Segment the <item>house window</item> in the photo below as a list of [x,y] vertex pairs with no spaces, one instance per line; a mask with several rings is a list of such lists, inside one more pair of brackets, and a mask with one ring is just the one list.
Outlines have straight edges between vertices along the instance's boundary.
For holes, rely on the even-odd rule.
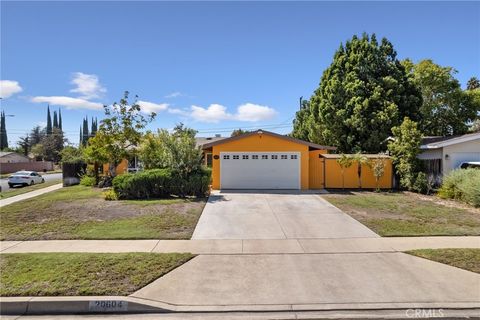
[[230,156],[228,155],[223,155],[223,159],[226,160],[230,159]]
[[258,155],[252,155],[252,159],[257,160],[258,158],[259,160]]
[[284,159],[282,160],[287,159],[288,159],[287,155],[281,155],[281,159]]
[[249,156],[248,155],[244,155],[243,154],[242,159],[245,160],[249,159]]
[[233,155],[233,159],[236,160],[240,159],[239,158],[239,155]]
[[206,163],[208,167],[212,167],[212,160],[213,158],[211,153],[207,153],[209,154],[206,154]]
[[273,155],[272,154],[271,159],[276,159],[274,160],[278,159],[278,155]]
[[297,155],[291,155],[291,157],[289,158],[293,159],[297,159]]
[[268,155],[262,155],[262,160],[268,159]]

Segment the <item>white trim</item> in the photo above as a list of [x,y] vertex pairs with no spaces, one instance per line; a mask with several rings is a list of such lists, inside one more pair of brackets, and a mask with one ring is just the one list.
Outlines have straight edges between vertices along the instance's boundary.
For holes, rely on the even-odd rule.
[[434,142],[427,144],[422,145],[421,144],[420,149],[435,149],[456,144],[462,143],[474,140],[480,139],[480,133],[471,133],[473,134],[469,134],[462,136],[439,142]]
[[[224,154],[237,155],[241,155],[248,154],[248,155],[255,154],[259,154],[261,157],[261,154],[280,154],[297,155],[298,164],[298,188],[291,190],[301,190],[302,188],[301,180],[302,176],[302,161],[301,152],[295,151],[245,151],[239,152],[231,151],[233,152],[226,151],[218,153],[220,157],[219,176],[220,174],[219,181],[219,189],[222,190],[222,168],[223,156]],[[256,189],[255,187],[250,189]],[[241,158],[238,160],[242,160]],[[261,158],[258,159],[261,160]]]

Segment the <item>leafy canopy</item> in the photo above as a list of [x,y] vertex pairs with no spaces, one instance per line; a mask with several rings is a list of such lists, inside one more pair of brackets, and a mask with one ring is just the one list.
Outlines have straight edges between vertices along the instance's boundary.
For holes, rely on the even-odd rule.
[[137,102],[138,97],[136,96],[134,102],[129,102],[129,92],[127,91],[119,102],[109,106],[104,106],[105,117],[101,122],[96,135],[88,140],[88,145],[84,150],[84,155],[88,161],[110,164],[110,175],[115,176],[115,168],[123,159],[127,159],[136,154],[136,149],[142,138],[142,131],[146,126],[150,122],[155,118],[156,114],[152,113],[147,116],[142,115],[140,106]]
[[311,98],[308,106],[303,107],[297,114],[294,124],[294,136],[300,138],[308,137],[308,140],[321,144],[337,146],[340,152],[351,153],[360,151],[374,153],[384,150],[386,138],[391,135],[391,128],[401,123],[402,119],[406,116],[416,119],[415,111],[421,104],[421,95],[398,59],[392,44],[384,37],[379,44],[374,33],[371,37],[365,34],[360,38],[354,36],[337,50],[331,64],[324,72],[320,81],[320,85]]
[[470,90],[463,91],[458,80],[454,76],[457,72],[454,68],[441,66],[435,63],[431,60],[423,60],[416,64],[407,59],[402,62],[405,67],[413,78],[414,82],[421,91],[423,102],[419,110],[419,129],[424,135],[431,136],[440,136],[464,134],[468,131],[468,124],[475,120],[480,110],[480,100],[477,95],[475,88],[476,84],[475,78],[470,79],[469,84]]

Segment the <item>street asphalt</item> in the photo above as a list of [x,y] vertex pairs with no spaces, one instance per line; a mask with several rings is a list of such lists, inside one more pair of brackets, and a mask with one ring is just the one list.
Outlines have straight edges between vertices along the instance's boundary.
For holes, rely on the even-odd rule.
[[[44,174],[40,173],[45,180],[45,182],[59,180],[59,181],[62,180],[62,173]],[[0,179],[0,184],[2,193],[3,192],[9,190],[10,188],[8,185],[8,179],[6,178],[4,179]],[[20,187],[16,187],[14,188],[18,188]]]

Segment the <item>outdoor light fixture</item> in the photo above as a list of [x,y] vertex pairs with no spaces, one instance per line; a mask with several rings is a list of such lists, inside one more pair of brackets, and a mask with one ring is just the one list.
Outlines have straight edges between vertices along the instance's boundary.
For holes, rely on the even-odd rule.
[[447,160],[449,159],[449,155],[447,153],[445,156],[446,161]]

